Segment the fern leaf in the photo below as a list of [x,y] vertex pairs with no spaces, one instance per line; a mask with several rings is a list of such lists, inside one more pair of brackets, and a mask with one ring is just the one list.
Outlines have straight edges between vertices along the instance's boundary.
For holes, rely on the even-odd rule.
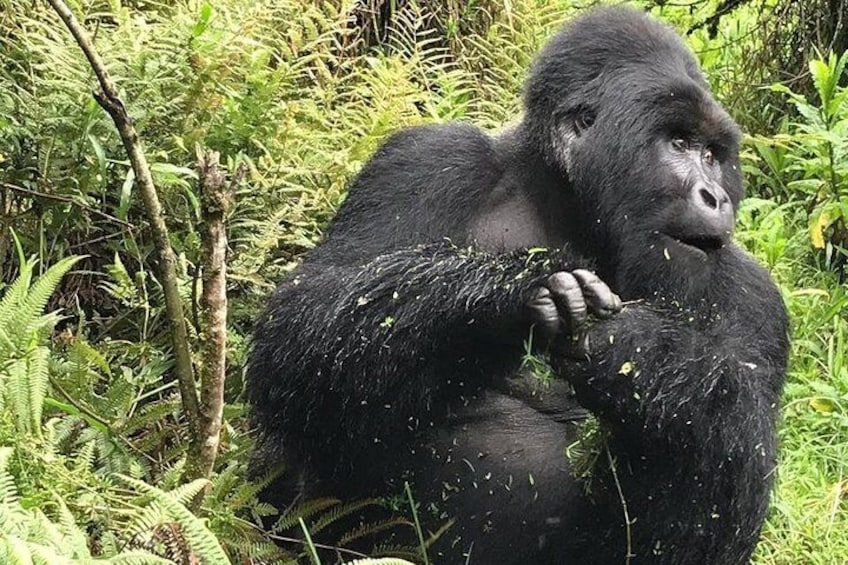
[[405,559],[414,563],[421,561],[421,552],[419,546],[400,545],[387,543],[378,545],[372,549],[371,553],[374,558],[386,558]]
[[169,516],[167,510],[157,503],[152,502],[133,512],[131,522],[126,528],[127,533],[132,537],[141,537],[155,530],[163,524],[169,521]]
[[27,261],[21,265],[20,273],[13,283],[7,287],[6,291],[0,303],[0,328],[5,328],[10,321],[14,321],[17,308],[24,300],[31,283],[33,270],[36,261]]
[[196,516],[182,504],[176,500],[172,494],[136,479],[123,475],[117,475],[117,477],[140,492],[147,495],[154,501],[166,509],[169,515],[181,528],[189,545],[203,563],[220,564],[229,563],[229,559],[215,536],[206,526],[203,521]]
[[396,558],[379,558],[375,559],[369,558],[367,559],[360,559],[347,562],[343,565],[414,565],[412,562]]
[[175,565],[175,563],[171,560],[154,555],[140,550],[124,552],[109,559],[110,565]]
[[315,533],[319,532],[328,526],[351,514],[352,514],[364,508],[378,504],[378,500],[374,499],[366,499],[348,503],[334,509],[324,514],[310,526],[310,532]]
[[31,433],[41,436],[41,420],[45,397],[46,398],[49,379],[48,369],[49,349],[45,347],[37,347],[29,353],[27,372],[27,389],[28,393],[26,413],[29,417],[28,426]]
[[54,493],[54,500],[56,504],[58,517],[57,525],[64,538],[61,543],[60,547],[69,547],[75,556],[83,556],[89,560],[91,557],[88,547],[88,540],[84,531],[78,526],[74,517],[62,498]]
[[38,564],[63,565],[72,565],[73,561],[71,559],[62,557],[57,551],[57,548],[37,543],[29,542],[28,546],[33,557],[33,562]]
[[297,525],[301,518],[305,519],[333,506],[337,505],[342,502],[338,499],[326,497],[308,500],[289,509],[275,524],[272,528],[272,532],[281,532],[292,528]]
[[[41,510],[36,508],[31,510],[31,515],[28,540],[30,544],[36,543],[48,547],[55,548],[64,547],[64,536],[58,525],[50,520]],[[73,552],[69,550],[67,553],[73,556]]]
[[0,450],[0,507],[10,507],[18,502],[19,495],[12,476],[7,470],[10,459],[13,453],[13,449],[9,447],[2,447]]
[[353,541],[396,527],[403,526],[411,527],[414,525],[408,520],[401,517],[394,517],[383,520],[374,522],[369,522],[362,524],[346,533],[338,540],[338,545],[343,547],[348,545]]
[[16,310],[15,319],[15,324],[27,329],[19,334],[25,339],[31,331],[29,327],[37,325],[43,311],[50,297],[60,282],[62,278],[81,257],[72,255],[61,260],[52,266],[32,284],[25,298]]
[[258,478],[244,484],[236,490],[235,494],[228,500],[228,506],[233,509],[238,509],[256,498],[259,494],[262,491],[276,480],[285,470],[285,465],[281,464],[273,467]]
[[8,561],[9,565],[33,565],[33,557],[28,545],[25,541],[13,535],[6,535],[2,541],[5,542],[5,555]]
[[32,419],[28,409],[29,405],[29,364],[26,358],[13,360],[6,368],[6,374],[5,393],[7,397],[8,406],[11,410],[18,430],[25,432],[29,430],[29,423]]
[[107,360],[103,354],[81,337],[78,337],[72,341],[69,354],[69,357],[80,365],[85,364],[91,365],[95,367],[105,375],[111,376],[111,368]]
[[73,459],[73,469],[77,472],[81,473],[93,470],[95,461],[95,441],[87,441],[78,450]]
[[194,498],[210,484],[209,480],[201,478],[186,484],[181,485],[169,491],[168,494],[171,498],[184,505],[188,505]]

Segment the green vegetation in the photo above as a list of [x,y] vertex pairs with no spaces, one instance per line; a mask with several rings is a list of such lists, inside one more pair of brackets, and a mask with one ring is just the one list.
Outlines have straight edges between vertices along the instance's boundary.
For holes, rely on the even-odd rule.
[[[141,138],[165,209],[192,349],[199,352],[203,213],[197,168],[196,145],[220,152],[222,168],[233,173],[244,163],[247,173],[236,189],[229,217],[227,382],[221,450],[212,476],[195,480],[184,478],[189,433],[174,374],[171,338],[150,228],[127,157],[112,121],[90,94],[97,83],[83,53],[48,4],[26,0],[0,0],[0,433],[0,562],[236,563],[308,560],[322,543],[344,546],[392,527],[413,528],[408,500],[397,504],[408,516],[330,537],[333,521],[374,501],[347,507],[332,499],[306,501],[281,513],[256,497],[279,469],[248,482],[246,472],[252,441],[242,402],[242,368],[252,321],[272,286],[315,242],[341,202],[346,183],[388,133],[404,125],[461,119],[495,130],[516,118],[523,75],[543,39],[586,2],[560,0],[382,1],[243,0],[110,2],[82,0],[70,6],[93,37]],[[690,36],[719,97],[749,132],[743,155],[749,195],[740,213],[737,241],[768,266],[780,284],[793,320],[793,353],[781,427],[782,455],[773,509],[755,560],[757,564],[839,564],[848,559],[848,289],[844,283],[848,252],[848,99],[845,34],[830,26],[845,2],[766,0],[732,3],[704,0],[685,7],[641,2]],[[382,547],[369,553],[422,560],[420,547]],[[274,543],[303,537],[302,523],[315,543]],[[739,5],[717,18],[719,6]],[[365,556],[340,552],[346,561]]]

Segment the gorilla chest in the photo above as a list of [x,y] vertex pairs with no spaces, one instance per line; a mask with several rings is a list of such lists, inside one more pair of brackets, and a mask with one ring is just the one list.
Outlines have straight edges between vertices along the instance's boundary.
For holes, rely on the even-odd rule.
[[558,238],[546,224],[545,219],[537,204],[521,193],[496,192],[485,202],[481,211],[469,225],[469,239],[483,250],[495,253],[506,252],[521,248],[540,246],[554,246],[563,242],[562,238]]

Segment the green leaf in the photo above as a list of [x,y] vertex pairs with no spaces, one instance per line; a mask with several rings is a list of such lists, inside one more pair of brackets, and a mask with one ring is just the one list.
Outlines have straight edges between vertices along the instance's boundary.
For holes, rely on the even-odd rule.
[[819,397],[815,397],[809,400],[810,407],[814,410],[819,413],[829,413],[833,412],[836,408],[835,404],[832,400],[825,398]]
[[810,219],[809,228],[809,234],[811,242],[814,248],[819,249],[824,249],[825,245],[824,235],[824,231],[829,227],[833,220],[830,216],[829,212],[824,208],[820,208],[814,212]]
[[101,178],[101,186],[106,186],[107,165],[107,161],[105,151],[97,138],[93,134],[88,134],[87,138],[95,153],[97,160]]
[[119,200],[119,205],[115,215],[122,220],[126,220],[131,203],[132,192],[135,180],[135,175],[134,170],[130,167],[127,172],[127,175],[122,185]]
[[213,10],[211,5],[207,2],[201,6],[198,19],[193,28],[191,33],[193,38],[197,38],[205,32],[209,25]]

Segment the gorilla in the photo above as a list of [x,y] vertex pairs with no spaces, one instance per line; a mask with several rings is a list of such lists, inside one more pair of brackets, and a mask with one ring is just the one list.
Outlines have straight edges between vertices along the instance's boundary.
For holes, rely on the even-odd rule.
[[[788,322],[781,296],[766,271],[730,241],[741,196],[738,127],[714,99],[693,55],[671,29],[632,7],[590,9],[562,29],[538,54],[525,86],[523,120],[501,135],[491,136],[470,125],[455,123],[409,128],[390,136],[358,175],[324,240],[278,288],[258,324],[248,370],[248,395],[260,439],[256,458],[266,461],[281,457],[297,470],[299,493],[358,497],[396,494],[409,482],[426,529],[453,522],[428,552],[436,563],[676,564],[744,564],[751,556],[768,509],[776,462],[775,424],[788,356]],[[582,432],[581,422],[593,415],[604,438],[581,474],[564,453]],[[555,378],[542,380],[520,368],[527,349],[549,358]]]

